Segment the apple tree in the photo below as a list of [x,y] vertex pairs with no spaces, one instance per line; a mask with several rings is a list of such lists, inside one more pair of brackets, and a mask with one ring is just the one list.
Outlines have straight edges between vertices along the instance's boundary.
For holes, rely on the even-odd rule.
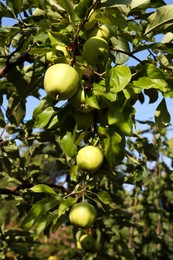
[[[8,0],[0,2],[0,105],[0,207],[0,259],[107,259],[173,259],[173,227],[173,173],[172,169],[173,139],[171,135],[171,116],[168,102],[173,96],[172,34],[173,5],[161,0],[45,0]],[[146,100],[155,106],[151,120],[143,120],[136,117],[139,103],[143,104]],[[29,112],[32,116],[27,118]]]

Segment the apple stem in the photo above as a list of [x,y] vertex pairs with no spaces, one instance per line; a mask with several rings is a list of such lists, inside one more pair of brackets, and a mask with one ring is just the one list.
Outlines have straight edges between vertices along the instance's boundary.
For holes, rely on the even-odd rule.
[[85,193],[83,191],[82,196],[82,202],[86,201],[85,200]]
[[99,141],[98,137],[93,144],[94,147],[96,147]]

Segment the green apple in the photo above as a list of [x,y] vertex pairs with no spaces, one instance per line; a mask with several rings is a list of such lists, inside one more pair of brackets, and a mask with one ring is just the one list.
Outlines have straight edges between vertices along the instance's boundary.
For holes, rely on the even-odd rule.
[[91,126],[93,122],[94,117],[94,113],[93,112],[85,113],[79,111],[75,111],[74,114],[74,118],[76,122],[77,128],[78,130],[82,130],[80,129],[86,130],[91,127]]
[[83,47],[83,54],[88,64],[92,65],[96,65],[104,62],[108,59],[109,53],[109,46],[106,40],[100,37],[95,37],[97,36],[89,38],[84,44]]
[[95,239],[90,235],[85,234],[83,235],[82,235],[79,241],[82,248],[83,249],[87,251],[93,251],[91,250],[95,249]]
[[97,241],[95,241],[95,248],[97,252],[98,250],[98,253],[101,249],[101,243]]
[[78,111],[80,111],[84,113],[86,113],[90,112],[94,110],[94,108],[90,107],[86,102],[85,90],[82,88],[78,88],[77,92],[75,94],[71,99],[71,103],[74,108]]
[[96,172],[102,166],[104,158],[104,156],[101,150],[97,147],[90,145],[89,145],[80,149],[76,157],[76,161],[79,168],[83,170],[88,171],[92,173]]
[[108,42],[110,39],[110,32],[107,26],[105,25],[101,25],[99,26],[100,25],[96,26],[91,30],[88,32],[88,36],[91,37],[96,37],[94,36],[99,37],[100,37],[104,39]]
[[46,61],[52,63],[52,64],[59,63],[68,63],[70,60],[70,55],[66,48],[67,47],[57,45],[55,49],[55,52],[47,52],[46,55]]
[[97,213],[95,208],[92,204],[85,202],[81,202],[76,204],[71,208],[69,215],[69,219],[71,224],[76,226],[80,228],[89,228],[93,225],[96,220],[97,216]]
[[79,86],[79,77],[77,71],[72,67],[71,66],[64,63],[59,63],[54,65],[53,65],[47,69],[47,70],[44,77],[44,86],[45,90],[49,96],[53,99],[57,100],[58,99],[68,99],[72,97],[75,93],[77,90]]

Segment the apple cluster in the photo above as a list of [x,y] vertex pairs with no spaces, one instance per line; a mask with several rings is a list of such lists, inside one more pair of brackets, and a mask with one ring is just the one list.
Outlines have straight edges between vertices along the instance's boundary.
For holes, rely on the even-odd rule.
[[[44,76],[44,88],[49,97],[55,100],[63,100],[67,99],[70,101],[72,109],[72,113],[78,129],[88,129],[92,125],[94,118],[94,108],[88,105],[86,101],[86,90],[82,80],[83,72],[75,62],[71,62],[70,54],[64,46],[56,46],[55,51],[46,53],[46,61],[52,66],[49,66]],[[82,63],[85,64],[82,68],[90,67],[94,68],[99,64],[107,61],[109,54],[109,46],[110,32],[106,25],[100,25],[88,22],[85,25],[87,29],[87,38],[82,47]],[[103,153],[97,146],[88,145],[80,149],[76,157],[76,162],[79,170],[88,174],[91,175],[99,170],[103,163],[104,159]],[[71,208],[69,215],[69,220],[71,224],[81,229],[87,229],[93,226],[97,218],[97,213],[95,207],[91,204],[83,200],[83,201],[76,204]],[[78,242],[78,246],[87,250],[91,249],[95,243],[93,237],[84,234]]]

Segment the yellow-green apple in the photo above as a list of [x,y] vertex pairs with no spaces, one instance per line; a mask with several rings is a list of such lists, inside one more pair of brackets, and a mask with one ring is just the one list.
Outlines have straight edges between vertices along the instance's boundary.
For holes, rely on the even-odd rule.
[[71,66],[67,64],[63,63],[59,63],[53,65],[48,68],[45,74],[44,79],[44,86],[45,90],[50,97],[56,100],[59,99],[68,99],[72,97],[76,92],[79,86],[79,77],[77,71]]

